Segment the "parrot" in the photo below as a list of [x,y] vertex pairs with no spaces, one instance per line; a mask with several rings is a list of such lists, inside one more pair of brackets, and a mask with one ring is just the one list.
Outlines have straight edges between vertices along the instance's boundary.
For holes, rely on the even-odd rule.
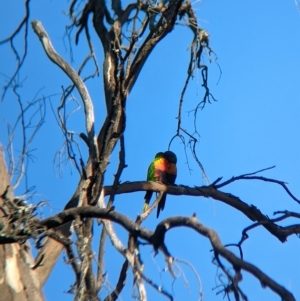
[[[158,152],[155,156],[155,158],[151,164],[149,166],[147,176],[147,181],[152,181],[165,183],[166,181],[167,160],[164,157],[164,153],[162,152]],[[147,191],[144,198],[145,200],[143,210],[144,213],[148,208],[149,203],[153,193],[153,191]]]
[[177,175],[177,168],[176,166],[177,162],[177,158],[175,154],[171,151],[166,151],[164,154],[164,158],[168,161],[167,172],[167,183],[170,184],[175,184],[175,182]]
[[[160,182],[164,184],[174,184],[176,179],[177,171],[176,162],[177,164],[177,158],[174,153],[170,151],[160,152],[155,155],[155,159],[150,165],[148,169],[147,177],[147,181],[153,181]],[[144,198],[145,200],[143,210],[144,213],[148,208],[149,203],[153,193],[153,191],[147,191]],[[166,200],[166,193],[164,193],[158,205],[157,212],[157,219],[159,216],[160,211],[164,209],[165,204]]]
[[[171,151],[168,151],[164,152],[164,157],[167,161],[166,180],[164,183],[165,184],[169,184],[173,185],[175,182],[177,175],[177,166],[176,168],[177,159],[176,154]],[[164,194],[161,199],[158,205],[157,212],[157,219],[159,216],[159,214],[164,208],[166,200],[166,194]]]

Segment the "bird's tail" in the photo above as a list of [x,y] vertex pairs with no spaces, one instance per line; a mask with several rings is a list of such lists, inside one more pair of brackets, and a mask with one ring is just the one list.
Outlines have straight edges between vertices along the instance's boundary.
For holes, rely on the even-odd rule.
[[149,203],[151,199],[153,192],[151,191],[147,191],[144,198],[145,201],[143,207],[143,213],[148,209],[149,205]]
[[159,201],[157,209],[157,219],[159,216],[161,210],[162,212],[165,206],[167,194],[165,193],[163,193],[163,194],[160,201]]

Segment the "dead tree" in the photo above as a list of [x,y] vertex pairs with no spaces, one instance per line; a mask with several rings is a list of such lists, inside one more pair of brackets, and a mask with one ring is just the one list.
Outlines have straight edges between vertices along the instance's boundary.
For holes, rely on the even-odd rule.
[[[178,227],[187,227],[192,229],[198,234],[208,239],[212,247],[214,262],[227,278],[223,288],[224,294],[239,300],[247,300],[246,294],[241,290],[242,271],[246,271],[284,300],[296,300],[291,293],[254,265],[244,260],[242,254],[242,244],[248,237],[247,232],[255,227],[262,227],[281,242],[285,242],[288,236],[299,233],[300,225],[279,226],[278,222],[291,216],[299,217],[296,212],[278,212],[280,218],[270,219],[257,208],[246,203],[234,195],[219,190],[237,180],[256,180],[272,182],[281,186],[296,202],[300,202],[288,189],[284,182],[258,176],[256,172],[235,177],[223,182],[221,177],[208,186],[194,187],[182,186],[167,186],[161,183],[145,182],[135,182],[119,184],[120,177],[125,166],[125,156],[124,133],[126,129],[126,103],[129,95],[152,50],[170,33],[174,30],[178,19],[185,20],[187,29],[192,31],[193,35],[190,47],[190,59],[187,69],[187,75],[178,106],[178,120],[176,136],[191,145],[194,157],[200,168],[205,173],[195,151],[196,137],[181,127],[181,112],[186,88],[196,68],[201,70],[204,92],[204,96],[195,110],[202,109],[208,103],[215,100],[209,89],[207,81],[208,67],[202,63],[201,59],[205,52],[210,61],[213,51],[209,45],[209,37],[206,31],[198,26],[196,16],[190,1],[176,0],[157,2],[138,1],[128,4],[124,10],[120,1],[113,0],[111,10],[106,1],[86,0],[81,8],[81,1],[73,0],[69,6],[70,29],[77,28],[75,44],[85,35],[90,51],[79,70],[75,71],[71,66],[54,48],[48,35],[41,22],[36,20],[31,22],[32,28],[40,42],[48,58],[67,75],[72,84],[62,92],[61,105],[58,109],[58,121],[65,136],[69,155],[80,175],[80,180],[72,198],[66,204],[62,213],[40,220],[33,214],[37,208],[28,206],[19,199],[14,199],[2,157],[0,163],[1,184],[0,188],[1,202],[1,268],[5,277],[1,284],[0,300],[43,300],[41,290],[62,250],[65,249],[76,279],[73,290],[75,300],[99,300],[99,294],[103,281],[103,263],[107,237],[111,240],[114,247],[124,258],[115,288],[106,296],[105,300],[116,300],[125,286],[128,269],[132,272],[139,300],[147,300],[145,282],[172,301],[172,293],[160,287],[144,274],[142,258],[139,254],[144,242],[153,246],[154,252],[162,252],[168,265],[171,277],[174,277],[173,265],[175,260],[164,239],[167,232]],[[240,256],[236,256],[222,244],[216,232],[199,222],[196,216],[186,217],[171,217],[160,222],[153,232],[141,226],[142,222],[148,217],[160,200],[162,191],[169,194],[211,198],[227,204],[246,216],[253,224],[243,231],[242,239],[236,246],[240,252]],[[72,154],[76,143],[68,131],[62,111],[66,105],[66,99],[75,88],[78,92],[84,107],[85,121],[85,133],[81,133],[80,137],[85,143],[88,153],[86,163],[82,160],[77,160]],[[96,33],[103,46],[104,62],[102,68],[106,109],[106,117],[99,132],[95,128],[94,103],[99,100],[92,99],[84,82],[99,72],[90,34],[91,27]],[[114,195],[147,190],[160,192],[154,204],[134,221],[114,209]],[[98,254],[98,272],[93,274],[92,226],[94,218],[103,226]],[[111,155],[117,144],[119,147],[119,165],[112,186],[103,186],[104,178]],[[13,46],[13,41],[21,29],[29,30],[29,9],[30,0],[26,0],[27,15],[15,32],[1,43],[10,42]],[[128,233],[128,246],[123,245],[113,228],[114,223],[121,225]],[[86,62],[91,59],[95,62],[95,73],[86,78],[80,77]],[[39,254],[32,263],[26,240],[34,237]],[[26,51],[24,56],[19,56],[18,66],[4,90],[3,96],[14,81],[26,57]],[[11,274],[23,276],[12,287]],[[76,245],[70,235],[71,225],[76,239]],[[230,265],[233,272],[223,264],[223,260]],[[137,43],[143,37],[142,45]],[[108,196],[107,205],[103,199]],[[9,266],[10,259],[14,263]]]

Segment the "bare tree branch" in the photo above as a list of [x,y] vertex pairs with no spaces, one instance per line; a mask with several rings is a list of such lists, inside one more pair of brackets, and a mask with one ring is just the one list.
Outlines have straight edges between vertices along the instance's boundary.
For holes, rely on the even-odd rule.
[[89,140],[89,148],[90,156],[93,162],[96,162],[98,157],[98,150],[97,145],[95,141],[94,122],[94,114],[93,103],[91,99],[88,91],[85,85],[80,77],[77,73],[65,60],[60,57],[54,49],[50,40],[47,33],[43,27],[41,22],[35,20],[31,22],[31,23],[35,33],[36,33],[40,40],[46,53],[50,60],[56,64],[62,69],[75,85],[82,99],[84,105],[85,117],[86,128]]
[[[268,287],[282,298],[282,300],[295,300],[294,296],[287,290],[281,286],[268,276],[255,266],[247,262],[242,260],[237,257],[223,246],[216,232],[206,227],[198,221],[194,217],[190,218],[178,217],[171,217],[161,222],[157,227],[153,235],[153,236],[158,235],[164,237],[165,233],[170,230],[177,227],[182,227],[182,226],[191,228],[200,234],[209,239],[215,252],[224,258],[233,265],[234,269],[241,269],[246,271],[250,273],[259,280],[264,287]],[[162,231],[164,233],[158,233]]]
[[168,33],[172,31],[176,20],[177,15],[183,0],[171,0],[169,5],[167,9],[163,14],[153,30],[150,32],[145,41],[138,51],[133,61],[129,72],[126,76],[124,84],[125,89],[127,95],[130,92],[142,69],[148,57],[154,48]]
[[[26,0],[25,3],[25,14],[23,19],[12,34],[7,38],[1,41],[0,40],[0,45],[4,44],[9,42],[13,52],[15,54],[17,62],[18,62],[17,67],[13,74],[10,78],[7,84],[4,88],[3,92],[1,96],[0,101],[3,100],[8,89],[14,81],[22,67],[24,62],[27,55],[27,48],[28,26],[30,14],[30,11],[29,6],[30,0]],[[24,29],[24,51],[21,57],[20,56],[14,44],[14,40],[22,29],[23,27]]]

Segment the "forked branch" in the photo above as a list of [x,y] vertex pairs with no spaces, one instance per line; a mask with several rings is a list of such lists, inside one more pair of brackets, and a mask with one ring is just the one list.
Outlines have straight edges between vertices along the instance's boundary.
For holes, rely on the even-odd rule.
[[50,60],[60,67],[75,85],[80,95],[84,105],[85,116],[86,130],[88,135],[89,143],[89,149],[90,157],[94,163],[98,160],[98,148],[95,142],[94,119],[94,114],[93,103],[88,91],[84,83],[81,78],[75,70],[56,52],[53,46],[47,33],[43,27],[41,22],[35,20],[31,22],[31,23],[35,33],[36,33],[39,38],[46,53]]

